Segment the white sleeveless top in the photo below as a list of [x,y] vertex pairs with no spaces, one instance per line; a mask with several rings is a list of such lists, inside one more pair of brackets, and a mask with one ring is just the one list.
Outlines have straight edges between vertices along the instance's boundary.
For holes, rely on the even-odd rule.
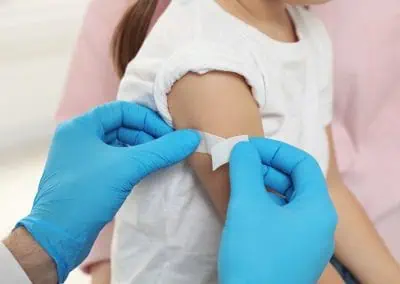
[[[322,168],[326,173],[329,156],[328,145],[324,127],[330,123],[332,112],[332,58],[331,43],[322,23],[308,11],[299,7],[287,7],[296,27],[299,39],[298,43],[285,43],[276,41],[223,10],[214,0],[172,0],[170,5],[152,30],[136,58],[130,63],[120,86],[118,99],[139,102],[157,111],[168,124],[172,125],[171,115],[168,110],[167,95],[174,83],[188,72],[205,73],[213,70],[235,72],[246,79],[259,106],[265,136],[283,141],[308,151],[318,160]],[[142,181],[130,196],[117,216],[112,257],[112,279],[114,283],[167,284],[184,284],[217,283],[216,272],[216,259],[219,242],[221,227],[208,200],[204,198],[200,184],[187,164],[181,163],[173,167],[154,174]]]

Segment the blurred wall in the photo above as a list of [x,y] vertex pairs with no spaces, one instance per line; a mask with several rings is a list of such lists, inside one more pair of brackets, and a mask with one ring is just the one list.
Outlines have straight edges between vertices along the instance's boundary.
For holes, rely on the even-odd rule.
[[54,128],[53,116],[62,91],[70,56],[88,0],[0,0],[0,151],[10,146],[21,145],[33,142],[48,137]]

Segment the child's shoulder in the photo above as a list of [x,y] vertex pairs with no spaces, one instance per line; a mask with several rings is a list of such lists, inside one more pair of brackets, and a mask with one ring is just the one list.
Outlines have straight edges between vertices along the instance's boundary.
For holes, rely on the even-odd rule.
[[288,8],[292,14],[293,14],[300,19],[306,24],[314,24],[319,26],[324,24],[323,23],[313,11],[303,6],[295,5],[289,5]]
[[297,25],[302,25],[303,30],[304,30],[312,37],[317,40],[326,39],[324,40],[329,40],[329,36],[324,24],[322,20],[318,16],[308,9],[302,6],[290,6],[289,10],[290,9]]

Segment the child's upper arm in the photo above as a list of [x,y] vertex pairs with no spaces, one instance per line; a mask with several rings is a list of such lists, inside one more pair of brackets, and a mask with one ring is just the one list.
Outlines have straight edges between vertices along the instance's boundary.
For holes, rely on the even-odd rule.
[[[263,130],[260,116],[258,106],[252,95],[250,88],[242,77],[233,73],[223,72],[211,72],[204,75],[199,75],[190,73],[175,83],[168,97],[168,104],[175,128],[191,128],[206,132],[223,137],[230,137],[240,135],[263,136]],[[191,157],[189,161],[208,194],[221,217],[225,216],[226,209],[229,198],[229,184],[228,167],[225,166],[213,172],[211,168],[211,159],[208,155],[196,153]]]

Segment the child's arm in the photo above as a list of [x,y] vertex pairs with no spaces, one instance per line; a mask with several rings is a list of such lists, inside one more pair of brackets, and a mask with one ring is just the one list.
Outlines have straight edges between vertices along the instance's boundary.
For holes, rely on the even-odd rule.
[[339,222],[336,233],[336,255],[344,265],[348,267],[362,283],[400,283],[400,271],[399,266],[388,250],[379,236],[372,223],[368,218],[364,210],[346,186],[341,179],[336,162],[332,136],[329,126],[327,130],[330,144],[330,163],[327,178],[331,197],[336,207],[339,217]]
[[[250,89],[245,82],[243,78],[232,73],[212,72],[202,76],[191,74],[187,75],[175,84],[168,98],[168,104],[176,128],[189,128],[196,129],[223,137],[229,137],[241,135],[263,136],[263,130],[257,105],[251,93]],[[192,166],[207,192],[217,211],[220,218],[225,220],[225,213],[229,199],[229,188],[228,167],[224,166],[212,173],[211,164],[211,159],[209,155],[196,153],[189,160],[191,166]]]
[[91,268],[90,266],[91,283],[94,284],[110,284],[111,282],[111,265],[109,259],[105,261],[94,264]]
[[[230,137],[238,135],[263,136],[263,130],[258,108],[249,88],[242,77],[232,73],[212,72],[202,76],[191,74],[187,75],[175,84],[168,98],[168,104],[176,128],[188,128],[197,129],[224,137]],[[195,153],[189,160],[190,164],[198,176],[216,209],[220,218],[224,220],[229,197],[229,182],[228,169],[227,165],[212,173],[211,160],[208,155]],[[319,282],[330,284],[343,282],[333,268],[330,265],[326,272]]]

